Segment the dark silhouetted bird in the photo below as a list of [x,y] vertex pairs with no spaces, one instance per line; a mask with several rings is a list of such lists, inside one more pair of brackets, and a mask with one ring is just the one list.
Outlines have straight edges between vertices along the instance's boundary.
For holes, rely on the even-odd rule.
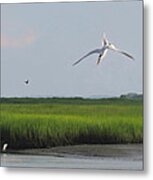
[[25,80],[24,82],[25,84],[29,84],[29,80]]

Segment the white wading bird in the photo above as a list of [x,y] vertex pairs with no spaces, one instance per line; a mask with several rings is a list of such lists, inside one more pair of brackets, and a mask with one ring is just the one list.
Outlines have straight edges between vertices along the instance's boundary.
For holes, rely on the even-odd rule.
[[101,49],[96,49],[91,51],[82,57],[73,64],[73,66],[77,64],[83,60],[85,58],[91,55],[91,54],[95,54],[95,53],[99,54],[97,62],[97,66],[99,64],[101,60],[105,57],[106,54],[109,49],[120,53],[128,57],[133,60],[135,59],[132,57],[132,56],[125,52],[117,48],[111,43],[108,41],[105,35],[106,34],[103,34],[102,47]]
[[5,144],[3,145],[2,152],[6,152],[6,150],[8,146],[9,145],[5,143]]

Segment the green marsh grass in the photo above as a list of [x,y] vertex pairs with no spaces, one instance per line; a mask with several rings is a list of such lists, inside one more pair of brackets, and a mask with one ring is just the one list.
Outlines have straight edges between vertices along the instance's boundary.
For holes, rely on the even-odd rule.
[[143,139],[142,100],[110,99],[92,100],[64,99],[46,99],[46,104],[44,99],[23,99],[18,98],[17,101],[13,99],[3,99],[1,106],[1,122],[0,120],[1,138],[2,144],[8,143],[10,148],[14,149],[35,148],[42,148],[67,145],[84,144],[99,144],[122,143],[142,143]]

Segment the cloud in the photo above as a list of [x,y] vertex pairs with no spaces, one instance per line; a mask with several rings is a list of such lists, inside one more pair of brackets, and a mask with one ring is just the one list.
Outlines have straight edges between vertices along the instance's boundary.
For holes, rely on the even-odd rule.
[[24,35],[14,36],[2,35],[1,38],[1,47],[4,48],[19,48],[32,44],[37,39],[36,35],[37,34],[32,31],[29,31],[23,34]]

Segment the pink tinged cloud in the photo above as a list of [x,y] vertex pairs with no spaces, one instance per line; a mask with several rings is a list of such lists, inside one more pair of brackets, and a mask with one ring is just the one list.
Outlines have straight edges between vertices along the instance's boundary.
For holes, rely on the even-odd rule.
[[33,43],[34,41],[35,43],[36,38],[36,34],[33,32],[29,32],[25,34],[20,36],[14,37],[9,36],[5,35],[2,35],[1,38],[1,47],[4,48],[19,48],[24,47]]

